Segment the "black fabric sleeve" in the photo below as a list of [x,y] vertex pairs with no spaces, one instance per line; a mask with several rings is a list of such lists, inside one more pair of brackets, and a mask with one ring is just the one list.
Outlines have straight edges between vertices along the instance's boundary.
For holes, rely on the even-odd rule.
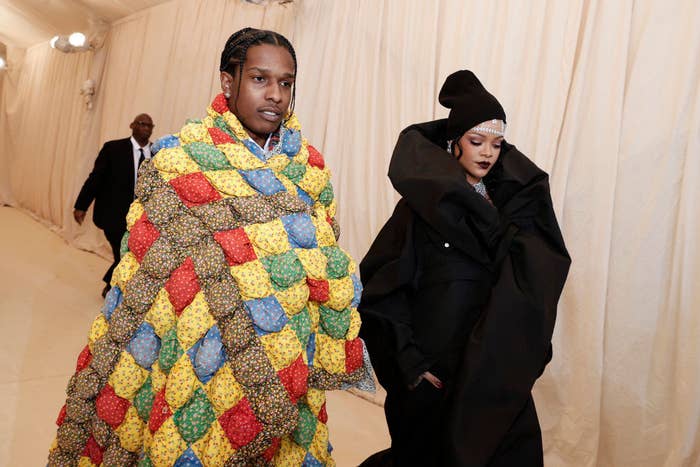
[[405,202],[400,202],[389,220],[375,240],[360,266],[364,289],[361,303],[358,309],[362,317],[361,337],[365,340],[379,381],[386,388],[413,383],[430,365],[414,341],[411,320],[411,299],[413,292],[413,280],[416,272],[415,253],[413,242],[413,215]]
[[109,149],[107,144],[104,144],[95,161],[93,169],[84,183],[76,200],[74,205],[74,209],[86,211],[97,196],[99,188],[103,183],[108,171],[109,161]]

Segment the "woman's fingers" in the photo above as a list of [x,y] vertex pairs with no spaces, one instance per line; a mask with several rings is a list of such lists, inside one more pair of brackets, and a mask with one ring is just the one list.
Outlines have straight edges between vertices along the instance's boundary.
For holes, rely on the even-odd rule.
[[431,373],[427,371],[423,374],[423,377],[435,387],[442,390],[443,384],[440,379]]

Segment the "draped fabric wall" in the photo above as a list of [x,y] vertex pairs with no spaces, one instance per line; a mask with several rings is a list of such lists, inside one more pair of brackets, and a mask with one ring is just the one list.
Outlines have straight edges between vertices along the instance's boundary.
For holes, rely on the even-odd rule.
[[[660,0],[493,1],[459,0],[297,0],[292,7],[258,7],[237,2],[176,0],[114,23],[105,48],[95,57],[59,54],[41,45],[29,49],[20,67],[5,74],[0,115],[2,144],[0,200],[24,208],[59,229],[65,238],[84,248],[95,248],[104,242],[93,227],[76,228],[69,217],[74,199],[102,141],[128,135],[128,124],[138,112],[149,112],[156,122],[155,136],[176,130],[185,118],[202,115],[203,107],[218,90],[217,66],[219,51],[229,33],[245,25],[278,29],[294,42],[299,60],[297,111],[308,139],[323,151],[333,171],[344,246],[359,259],[391,211],[396,197],[385,175],[393,144],[401,127],[447,115],[437,103],[438,88],[450,71],[471,68],[504,105],[509,120],[508,139],[551,174],[553,200],[574,262],[561,303],[555,338],[555,358],[535,389],[544,435],[547,466],[700,466],[700,314],[700,252],[696,238],[700,228],[700,60],[700,4],[694,0],[675,0],[672,5]],[[88,77],[99,79],[96,109],[86,113],[77,94],[81,82]]]

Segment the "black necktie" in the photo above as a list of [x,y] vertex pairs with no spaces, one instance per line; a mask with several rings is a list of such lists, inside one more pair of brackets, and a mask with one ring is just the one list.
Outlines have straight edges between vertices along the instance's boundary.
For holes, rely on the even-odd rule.
[[138,166],[137,169],[140,168],[141,164],[144,162],[145,158],[144,153],[142,148],[139,148],[139,152],[140,154],[138,162]]

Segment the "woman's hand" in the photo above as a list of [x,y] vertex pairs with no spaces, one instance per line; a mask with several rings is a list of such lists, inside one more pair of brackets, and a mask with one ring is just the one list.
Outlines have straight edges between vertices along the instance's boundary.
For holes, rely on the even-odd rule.
[[422,373],[413,384],[409,385],[409,389],[412,390],[416,388],[424,378],[426,380],[436,388],[441,389],[443,388],[443,384],[440,379],[428,371]]

